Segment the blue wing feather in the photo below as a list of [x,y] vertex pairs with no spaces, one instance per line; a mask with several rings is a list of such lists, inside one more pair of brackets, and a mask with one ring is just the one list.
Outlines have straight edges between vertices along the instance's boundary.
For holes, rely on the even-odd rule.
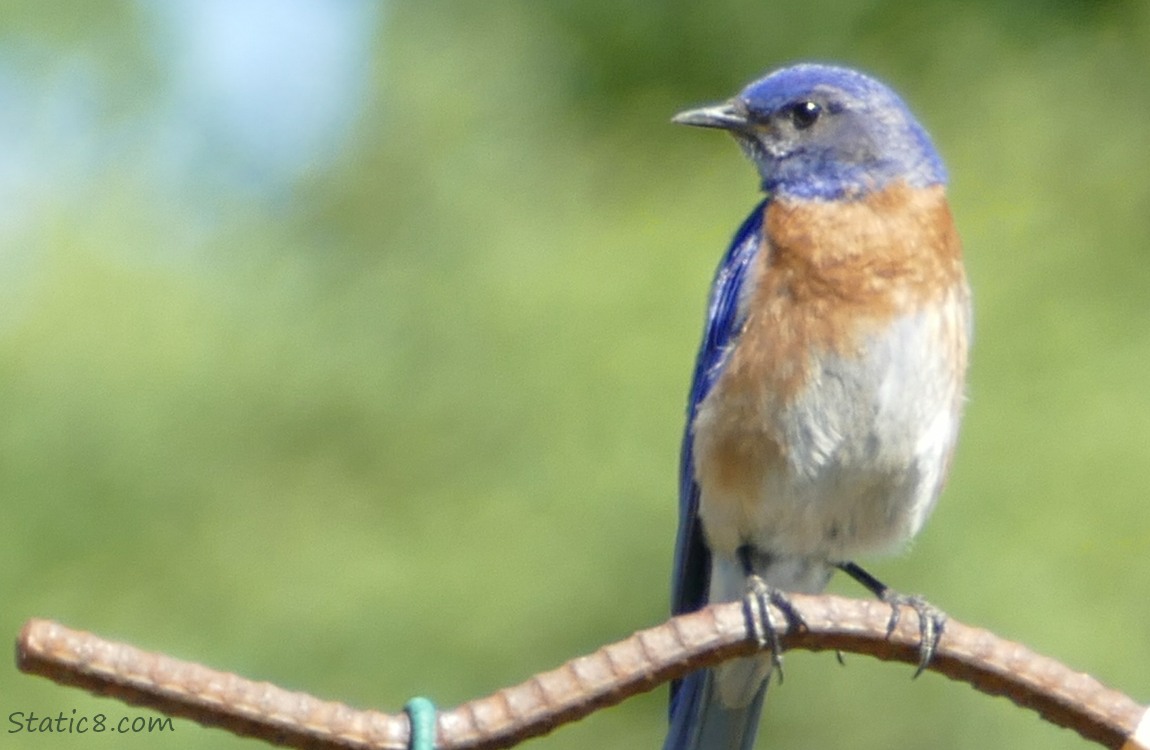
[[[763,200],[751,213],[737,231],[717,270],[711,291],[704,334],[696,362],[689,398],[686,427],[682,443],[680,470],[679,524],[676,542],[672,588],[672,613],[677,615],[699,609],[705,605],[710,573],[710,554],[703,540],[702,531],[697,514],[699,489],[694,479],[691,426],[698,408],[721,373],[729,347],[744,322],[739,316],[738,302],[747,271],[761,246],[763,214],[767,201]],[[672,685],[672,707],[679,687],[677,682]]]
[[679,614],[696,610],[705,604],[709,573],[709,553],[703,543],[697,515],[699,489],[694,480],[691,427],[697,410],[721,373],[729,346],[744,321],[738,318],[738,301],[747,270],[758,251],[762,240],[763,200],[741,225],[717,270],[711,291],[704,334],[697,358],[690,391],[680,464],[679,526],[675,554],[672,600],[672,614]]

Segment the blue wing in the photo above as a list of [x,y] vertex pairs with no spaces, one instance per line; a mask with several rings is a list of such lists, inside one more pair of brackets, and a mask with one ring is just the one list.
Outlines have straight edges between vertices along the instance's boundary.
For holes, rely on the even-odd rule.
[[[721,373],[729,346],[744,322],[738,314],[738,301],[747,272],[762,243],[763,212],[767,201],[763,200],[740,226],[719,266],[712,286],[704,334],[697,359],[690,392],[686,427],[682,444],[680,469],[679,524],[676,542],[672,588],[672,613],[677,615],[699,609],[706,604],[711,562],[697,514],[699,489],[694,479],[691,428],[697,409]],[[676,681],[671,688],[672,712],[679,685]]]

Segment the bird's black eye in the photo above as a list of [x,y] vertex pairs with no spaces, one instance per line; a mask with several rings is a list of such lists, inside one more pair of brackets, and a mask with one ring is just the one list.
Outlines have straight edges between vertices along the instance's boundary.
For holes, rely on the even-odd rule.
[[817,103],[809,100],[804,100],[791,105],[789,109],[790,118],[794,126],[797,130],[802,130],[808,128],[815,123],[823,111],[821,106]]

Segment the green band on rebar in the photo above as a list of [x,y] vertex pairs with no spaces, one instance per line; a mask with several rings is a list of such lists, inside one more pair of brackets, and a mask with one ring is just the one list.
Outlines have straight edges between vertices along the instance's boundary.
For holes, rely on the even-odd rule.
[[407,702],[404,709],[408,715],[411,728],[409,742],[409,750],[434,750],[436,735],[436,716],[437,712],[434,704],[429,699],[422,697],[414,697]]

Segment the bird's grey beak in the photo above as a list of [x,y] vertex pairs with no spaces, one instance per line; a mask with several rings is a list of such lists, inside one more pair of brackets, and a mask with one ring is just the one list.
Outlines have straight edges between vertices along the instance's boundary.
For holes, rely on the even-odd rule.
[[728,102],[724,104],[683,111],[675,115],[672,119],[673,123],[693,126],[715,128],[736,131],[742,131],[747,129],[749,122],[745,114],[737,109],[733,104]]

